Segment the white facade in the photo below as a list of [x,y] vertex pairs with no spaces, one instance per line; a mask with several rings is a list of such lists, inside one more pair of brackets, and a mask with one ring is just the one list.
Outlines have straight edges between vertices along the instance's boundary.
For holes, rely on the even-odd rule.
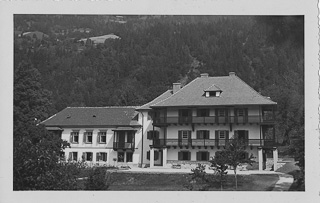
[[[134,134],[134,143],[133,150],[127,149],[125,150],[119,149],[115,152],[114,147],[114,138],[118,138],[115,133],[116,128],[64,128],[60,137],[64,140],[70,143],[70,147],[65,148],[65,160],[76,160],[72,157],[70,157],[70,153],[77,152],[77,161],[85,160],[90,165],[94,164],[105,165],[138,165],[140,161],[140,154],[141,152],[139,147],[141,144],[141,137],[142,133],[140,128],[137,129]],[[92,142],[88,142],[84,137],[87,132],[92,132]],[[106,153],[106,159],[104,156],[103,160],[97,158],[97,153]],[[78,136],[78,144],[70,139],[71,135],[75,135]],[[92,153],[92,158],[86,159],[86,157],[83,157],[83,153]],[[105,141],[101,139],[101,135],[104,136],[104,134],[100,134],[100,137],[98,137],[99,133],[105,133],[106,138]],[[123,160],[119,160],[119,152],[122,153],[123,151]],[[124,139],[127,143],[127,133],[128,132],[124,131],[125,137]],[[128,157],[131,155],[128,153],[132,153],[132,158]],[[118,159],[115,162],[114,159]],[[75,132],[76,134],[72,134]]]

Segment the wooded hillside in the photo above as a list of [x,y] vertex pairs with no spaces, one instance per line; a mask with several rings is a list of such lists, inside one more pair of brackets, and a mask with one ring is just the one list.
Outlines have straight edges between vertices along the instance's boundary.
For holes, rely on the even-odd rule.
[[[304,136],[304,16],[277,17],[253,16],[102,16],[52,15],[14,15],[15,34],[14,43],[15,87],[20,77],[28,77],[24,81],[35,81],[35,91],[46,92],[39,94],[43,98],[39,105],[48,99],[53,103],[45,110],[41,107],[41,113],[36,113],[25,115],[26,119],[32,120],[36,117],[42,120],[68,106],[102,106],[125,105],[143,105],[170,88],[173,82],[179,82],[186,84],[202,73],[207,72],[211,76],[227,75],[232,70],[242,79],[255,89],[278,103],[277,122],[277,136],[280,142],[288,143],[289,137]],[[93,45],[89,43],[80,44],[78,40],[114,33],[121,39],[107,39],[104,44]],[[19,89],[15,88],[15,110],[19,111],[24,100],[28,100],[28,95],[24,98],[17,98],[22,91],[27,91],[28,85],[20,82]],[[27,32],[40,31],[49,36],[41,39],[25,36],[19,36],[18,31]],[[36,75],[20,75],[27,73],[26,69],[32,70]],[[15,111],[15,118],[20,113]],[[36,93],[31,93],[33,98]]]

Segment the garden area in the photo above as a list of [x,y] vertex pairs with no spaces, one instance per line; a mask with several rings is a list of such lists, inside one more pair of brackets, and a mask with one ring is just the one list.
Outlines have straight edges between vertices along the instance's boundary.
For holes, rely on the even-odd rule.
[[[97,186],[96,190],[126,191],[188,191],[193,190],[197,191],[202,189],[205,183],[197,182],[194,181],[191,174],[185,173],[136,173],[128,171],[110,171],[106,173],[105,183],[105,187],[97,181],[94,183],[101,186],[100,190]],[[276,183],[279,179],[278,175],[274,174],[261,175],[238,175],[238,191],[271,191]],[[223,184],[223,191],[235,191],[234,177],[233,175],[227,175]],[[87,187],[86,186],[88,179],[82,179],[78,181],[78,190],[95,190]],[[204,190],[215,191],[221,191],[220,185],[219,181],[212,181],[211,187]],[[213,174],[207,174],[207,176],[212,176],[212,180],[214,179]]]

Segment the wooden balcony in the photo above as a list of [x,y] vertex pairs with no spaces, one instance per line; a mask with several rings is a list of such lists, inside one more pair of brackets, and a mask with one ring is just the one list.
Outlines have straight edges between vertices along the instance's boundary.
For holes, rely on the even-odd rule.
[[221,117],[217,116],[199,117],[194,116],[192,117],[183,117],[175,116],[177,117],[172,116],[164,117],[157,117],[153,119],[153,124],[159,126],[163,125],[180,124],[230,124],[228,123],[235,124],[245,124],[249,123],[266,124],[273,124],[275,120],[273,116],[271,115],[260,116],[258,115],[255,115],[251,116],[235,116]]
[[[158,148],[165,147],[215,147],[226,146],[229,140],[223,139],[154,139],[153,142],[153,147],[160,147]],[[271,139],[246,139],[248,140],[244,140],[244,141],[247,146],[258,147],[270,147],[274,146],[275,142],[275,140]]]
[[131,149],[129,150],[134,150],[134,143],[124,142],[113,142],[113,150],[117,151],[119,149],[123,150],[127,150]]

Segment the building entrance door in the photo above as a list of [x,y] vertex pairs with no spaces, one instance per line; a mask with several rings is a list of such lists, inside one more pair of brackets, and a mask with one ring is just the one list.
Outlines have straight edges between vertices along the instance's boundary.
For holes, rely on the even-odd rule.
[[158,155],[156,160],[154,161],[154,165],[157,166],[163,166],[163,150],[162,149],[157,151]]

